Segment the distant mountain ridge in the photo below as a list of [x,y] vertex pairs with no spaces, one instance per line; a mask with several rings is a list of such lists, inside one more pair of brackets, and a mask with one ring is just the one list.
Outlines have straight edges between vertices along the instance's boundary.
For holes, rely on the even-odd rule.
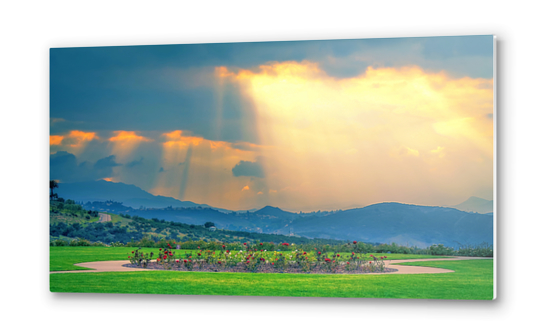
[[293,213],[282,210],[280,208],[276,207],[268,206],[266,206],[258,210],[254,211],[254,214],[271,216],[275,217],[280,218],[290,219],[297,218],[298,213]]
[[[296,213],[285,211],[277,207],[266,206],[261,209],[235,212],[189,201],[181,201],[173,198],[153,195],[133,185],[103,181],[76,183],[61,183],[57,191],[60,197],[72,199],[84,203],[85,209],[127,214],[176,222],[200,225],[210,221],[220,228],[233,230],[288,235],[292,234],[306,237],[386,243],[394,242],[403,245],[416,245],[422,247],[434,244],[443,244],[447,246],[456,246],[463,244],[493,243],[493,215],[484,211],[484,205],[493,205],[491,201],[473,197],[456,207],[441,207],[412,205],[397,203],[381,203],[354,209],[326,212]],[[471,213],[479,209],[483,214]]]
[[307,218],[295,220],[290,226],[296,233],[309,237],[317,237],[336,238],[387,243],[393,242],[405,245],[414,245],[422,247],[441,243],[447,246],[457,246],[461,244],[478,244],[484,242],[493,244],[493,216],[481,214],[464,212],[453,208],[428,206],[421,206],[396,203],[380,203],[361,208],[347,210],[315,219]]
[[468,213],[453,208],[420,206],[395,203],[385,203],[372,205],[367,207],[336,212],[325,215],[288,213],[274,207],[269,207],[253,212],[237,212],[225,213],[209,208],[190,207],[186,208],[146,209],[142,210],[130,208],[117,203],[104,203],[95,202],[83,205],[87,209],[140,216],[147,218],[155,218],[169,221],[200,225],[210,221],[222,229],[289,235],[297,235],[312,238],[320,238],[344,240],[355,240],[376,243],[396,243],[402,245],[412,245],[423,247],[434,244],[442,244],[453,247],[470,244],[493,243],[493,216],[489,214]]
[[471,196],[470,198],[463,202],[457,205],[451,207],[458,209],[462,211],[470,212],[474,212],[482,214],[493,213],[493,200],[488,200],[477,197]]
[[[148,208],[184,207],[204,207],[211,208],[211,206],[204,204],[199,204],[189,201],[183,201],[170,197],[154,195],[136,186],[118,182],[111,182],[103,180],[71,183],[61,183],[56,191],[60,197],[68,198],[80,202],[104,202],[109,200],[123,203],[127,207],[138,208],[142,206]],[[221,211],[229,212],[229,210],[219,209]]]

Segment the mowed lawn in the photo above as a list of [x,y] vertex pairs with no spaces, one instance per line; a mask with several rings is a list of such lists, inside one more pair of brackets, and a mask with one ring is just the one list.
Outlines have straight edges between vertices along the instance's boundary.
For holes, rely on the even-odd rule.
[[461,261],[445,261],[409,263],[409,265],[429,266],[452,269],[455,273],[399,275],[341,275],[307,274],[212,273],[196,272],[158,271],[111,273],[50,274],[50,291],[55,292],[96,293],[170,294],[193,295],[277,296],[311,297],[380,298],[445,299],[458,299],[491,300],[493,296],[493,260],[465,260]]
[[[215,273],[163,271],[108,273],[50,274],[50,291],[55,292],[96,293],[172,294],[191,295],[281,296],[310,297],[402,298],[427,299],[464,299],[491,300],[493,296],[493,260],[465,260],[463,261],[442,261],[410,263],[404,265],[428,266],[450,269],[455,273],[407,275],[352,275],[229,273]],[[73,265],[74,263],[110,260],[124,260],[136,248],[76,247],[50,247],[51,270],[65,270],[84,269]],[[435,256],[428,256],[393,254],[386,254],[389,259],[398,259],[435,258]],[[144,249],[145,252],[156,251],[159,249]],[[175,250],[183,252],[187,250]]]
[[[97,261],[120,260],[128,260],[128,256],[138,248],[120,247],[50,247],[50,271],[81,270],[87,270],[85,268],[73,265],[76,263],[90,262]],[[385,255],[390,259],[413,259],[436,258],[443,258],[438,256],[424,255],[398,254],[382,254],[374,253],[374,255],[379,257]],[[140,250],[146,253],[154,252],[157,255],[159,248],[144,248]],[[177,255],[187,252],[196,253],[196,250],[172,250]],[[345,257],[349,253],[341,253],[341,256]]]
[[[122,247],[50,247],[50,271],[81,270],[87,270],[87,268],[76,266],[73,265],[76,263],[90,262],[97,261],[120,260],[127,260],[132,251],[136,250],[138,248]],[[158,254],[159,248],[145,248],[141,250],[146,253],[154,252],[156,256]],[[178,254],[186,250],[174,250],[176,254]]]

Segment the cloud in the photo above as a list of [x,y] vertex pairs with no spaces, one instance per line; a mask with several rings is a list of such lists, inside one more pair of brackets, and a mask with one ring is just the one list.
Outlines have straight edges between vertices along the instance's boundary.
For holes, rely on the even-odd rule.
[[[123,128],[132,131],[171,131],[177,129],[189,130],[197,136],[217,141],[260,143],[254,117],[257,111],[249,98],[234,84],[227,82],[223,84],[214,76],[216,67],[239,68],[253,68],[271,61],[308,61],[319,64],[324,72],[335,78],[356,77],[365,73],[368,68],[399,67],[414,65],[435,72],[445,71],[456,77],[468,76],[489,78],[493,77],[492,58],[492,36],[365,39],[283,42],[163,45],[127,47],[89,48],[51,48],[51,120],[55,132],[77,128],[83,131],[95,132],[116,130]],[[55,123],[55,118],[66,121]]]
[[62,141],[63,141],[64,137],[60,135],[51,135],[50,138],[50,145],[61,145]]
[[113,154],[109,156],[101,159],[96,162],[93,167],[96,170],[109,170],[113,168],[114,167],[122,165],[117,163],[116,164],[115,159],[116,158]]
[[244,161],[242,160],[232,168],[233,175],[236,177],[243,177],[241,176],[264,178],[264,170],[260,160],[254,162],[248,161]]
[[50,146],[58,146],[54,149],[63,149],[78,152],[84,149],[88,144],[90,142],[94,140],[99,140],[99,138],[95,132],[87,132],[76,130],[72,130],[67,133],[60,135],[50,135]]
[[369,67],[366,72],[355,77],[338,79],[327,74],[318,63],[289,61],[264,64],[255,69],[219,70],[225,80],[238,81],[258,110],[257,121],[260,137],[260,145],[274,149],[258,151],[258,155],[265,157],[265,169],[255,167],[254,163],[243,159],[232,170],[235,176],[261,176],[264,169],[267,189],[281,189],[269,197],[269,204],[290,209],[312,209],[326,206],[333,209],[385,201],[443,205],[478,192],[492,190],[493,142],[493,121],[487,115],[493,111],[493,80],[489,79],[451,76],[444,72],[435,73],[416,66],[394,67]]
[[132,131],[114,131],[115,136],[109,138],[109,141],[114,142],[145,142],[151,141],[153,140],[136,134],[136,132]]
[[136,149],[143,143],[148,143],[154,140],[140,135],[134,131],[114,131],[114,136],[109,138],[108,140],[112,146],[112,153],[118,157],[122,162],[129,158]]
[[113,155],[103,158],[93,163],[86,161],[78,164],[76,156],[65,151],[61,151],[54,154],[50,155],[50,175],[51,179],[55,179],[64,182],[76,182],[89,181],[113,177],[113,168],[122,165],[115,162],[115,155]]
[[250,187],[247,185],[243,187],[241,191],[246,191],[250,190]]
[[134,160],[126,164],[126,167],[131,168],[144,164],[143,163],[144,158],[142,157],[138,160]]

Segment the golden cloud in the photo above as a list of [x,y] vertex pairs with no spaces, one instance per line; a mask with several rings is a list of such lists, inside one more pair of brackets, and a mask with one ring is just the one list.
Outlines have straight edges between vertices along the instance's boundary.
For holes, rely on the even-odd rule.
[[61,145],[62,141],[63,141],[64,137],[60,135],[50,135],[50,145]]
[[432,73],[415,66],[396,68],[369,68],[361,75],[351,78],[331,78],[316,63],[304,62],[274,62],[259,66],[256,70],[217,68],[215,72],[218,78],[236,83],[253,102],[261,144],[276,148],[260,153],[266,158],[265,171],[269,185],[275,188],[288,188],[292,190],[276,192],[274,205],[294,209],[303,205],[320,207],[325,203],[339,208],[348,205],[368,204],[381,201],[395,201],[434,204],[454,203],[482,191],[491,192],[493,181],[493,121],[487,115],[493,113],[493,80],[467,77],[458,79],[450,77],[444,72]]

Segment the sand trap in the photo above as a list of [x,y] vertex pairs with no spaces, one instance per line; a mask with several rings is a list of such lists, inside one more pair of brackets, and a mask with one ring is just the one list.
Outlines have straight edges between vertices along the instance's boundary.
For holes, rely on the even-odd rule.
[[[412,266],[394,265],[398,263],[431,261],[462,260],[473,260],[492,259],[494,258],[474,257],[454,257],[450,258],[419,259],[399,260],[386,260],[386,267],[397,269],[395,272],[381,273],[365,273],[369,274],[418,274],[453,273],[453,270],[429,267],[417,266]],[[117,261],[103,261],[74,264],[78,266],[92,269],[90,270],[59,271],[49,272],[52,273],[82,273],[105,272],[119,272],[142,271],[156,271],[147,269],[124,267],[123,265],[131,263],[129,260],[121,260]]]

